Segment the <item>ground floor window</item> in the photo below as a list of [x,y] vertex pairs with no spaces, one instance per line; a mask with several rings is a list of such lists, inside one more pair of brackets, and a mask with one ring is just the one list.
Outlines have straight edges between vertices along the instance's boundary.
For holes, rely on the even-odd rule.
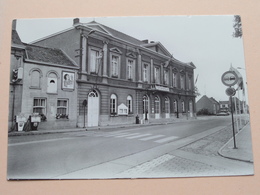
[[169,104],[169,98],[167,96],[165,99],[165,113],[170,113]]
[[56,118],[68,118],[68,99],[58,99],[57,102],[57,111]]
[[182,105],[182,112],[185,112],[185,104],[183,100],[181,101]]
[[173,102],[173,108],[174,112],[177,112],[177,101],[175,99]]
[[155,113],[160,113],[160,100],[158,96],[156,96],[155,99]]
[[33,105],[33,113],[37,113],[46,115],[46,98],[34,98]]
[[127,101],[128,113],[133,113],[132,106],[132,98],[129,94],[129,96],[127,96]]
[[112,94],[110,98],[110,113],[112,114],[116,114],[116,108],[117,102],[117,98],[115,94]]

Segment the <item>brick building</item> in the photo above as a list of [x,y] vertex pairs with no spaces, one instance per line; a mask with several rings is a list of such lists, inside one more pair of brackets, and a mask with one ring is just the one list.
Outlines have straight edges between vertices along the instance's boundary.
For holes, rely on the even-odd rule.
[[[76,127],[77,121],[77,84],[76,79],[78,67],[64,52],[58,49],[43,47],[22,43],[15,29],[15,25],[16,21],[13,22],[11,57],[10,93],[9,108],[9,129],[16,130],[15,117],[21,115],[27,119],[34,113],[38,113],[42,119],[39,128],[44,129],[53,129],[69,127]],[[15,71],[19,74],[14,74]]]
[[196,111],[195,106],[194,83],[194,72],[195,67],[193,63],[183,63],[174,58],[160,42],[150,42],[147,40],[142,41],[106,26],[93,21],[89,23],[81,23],[77,18],[73,20],[73,26],[61,32],[56,33],[33,42],[33,48],[56,48],[64,53],[78,68],[78,74],[76,83],[77,89],[77,106],[75,106],[77,118],[77,127],[90,126],[98,126],[118,124],[135,123],[137,115],[142,122],[157,120],[177,120],[182,117],[194,117]]

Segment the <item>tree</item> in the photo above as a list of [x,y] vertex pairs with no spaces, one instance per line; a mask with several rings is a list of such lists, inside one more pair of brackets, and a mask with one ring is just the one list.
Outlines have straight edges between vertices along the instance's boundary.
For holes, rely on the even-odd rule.
[[237,38],[241,38],[242,36],[242,30],[241,17],[238,15],[234,15],[234,20],[233,29],[234,27],[233,37]]

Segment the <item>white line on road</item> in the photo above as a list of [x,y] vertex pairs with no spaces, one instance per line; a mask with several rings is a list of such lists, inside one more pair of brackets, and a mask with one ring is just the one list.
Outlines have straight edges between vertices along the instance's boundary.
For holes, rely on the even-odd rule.
[[145,141],[157,138],[166,136],[164,135],[156,135],[154,136],[153,136],[145,138],[140,139],[138,140]]
[[127,139],[131,139],[143,137],[151,135],[152,134],[142,134],[140,135],[133,136],[131,137],[127,137]]
[[34,141],[26,142],[18,143],[8,144],[8,146],[14,146],[25,145],[29,144],[42,143],[47,142],[58,141],[72,139],[74,138],[59,138],[57,139],[52,139],[44,140]]
[[135,135],[141,134],[139,133],[134,133],[133,134],[129,134],[117,136],[114,137],[125,137]]
[[179,138],[180,137],[172,136],[170,137],[169,137],[155,141],[157,143],[161,143],[165,142]]

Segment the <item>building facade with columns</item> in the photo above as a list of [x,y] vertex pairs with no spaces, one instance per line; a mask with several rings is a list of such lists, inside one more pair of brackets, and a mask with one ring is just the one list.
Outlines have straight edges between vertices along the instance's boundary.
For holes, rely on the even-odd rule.
[[77,109],[77,126],[81,127],[102,126],[107,125],[136,123],[136,116],[142,122],[150,122],[164,120],[177,120],[184,117],[187,118],[195,116],[194,69],[196,68],[192,62],[186,63],[181,62],[174,58],[160,42],[150,42],[147,40],[142,41],[94,21],[89,23],[81,23],[78,18],[74,19],[72,27],[63,31],[35,41],[32,44],[37,46],[55,48],[59,49],[68,55],[78,66],[78,71],[77,84],[78,88]]

